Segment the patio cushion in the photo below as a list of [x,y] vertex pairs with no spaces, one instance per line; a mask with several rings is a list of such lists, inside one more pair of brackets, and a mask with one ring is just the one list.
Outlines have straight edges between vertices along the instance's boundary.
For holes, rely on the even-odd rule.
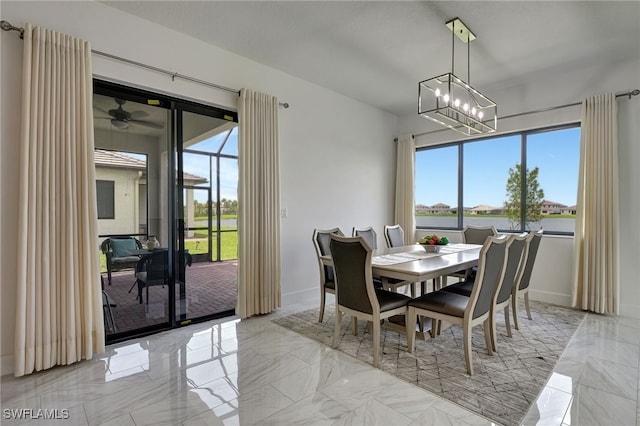
[[124,239],[117,239],[113,238],[111,241],[112,253],[112,258],[117,258],[130,257],[131,255],[130,250],[134,250],[138,248],[135,240],[130,238]]

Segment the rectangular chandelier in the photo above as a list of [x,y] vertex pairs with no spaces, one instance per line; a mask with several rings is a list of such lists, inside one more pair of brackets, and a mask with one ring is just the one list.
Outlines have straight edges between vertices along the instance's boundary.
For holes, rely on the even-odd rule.
[[[418,82],[418,114],[423,117],[466,135],[492,133],[497,130],[497,104],[454,74],[455,44],[455,35],[468,45],[476,37],[458,17],[445,23],[452,32],[452,72]],[[468,78],[470,81],[470,68],[468,59]],[[469,59],[469,49],[467,53]]]

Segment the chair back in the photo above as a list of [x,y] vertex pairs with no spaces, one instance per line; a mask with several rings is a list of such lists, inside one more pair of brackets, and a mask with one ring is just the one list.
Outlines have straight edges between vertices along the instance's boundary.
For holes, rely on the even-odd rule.
[[478,269],[472,293],[471,293],[466,315],[472,312],[472,318],[474,319],[488,313],[491,308],[495,293],[504,275],[506,264],[506,253],[508,237],[505,235],[488,238],[479,252]]
[[338,227],[325,230],[315,229],[312,238],[318,259],[321,277],[321,283],[323,284],[330,281],[334,281],[334,269],[330,266],[324,265],[320,258],[322,256],[330,255],[330,249],[329,245],[330,241],[330,234],[336,234],[341,236],[345,236]]
[[482,245],[488,237],[492,237],[497,235],[497,231],[494,226],[488,227],[483,227],[466,225],[463,230],[463,242],[469,244],[478,244]]
[[132,255],[122,252],[128,248],[135,249],[142,249],[142,244],[139,240],[134,237],[109,237],[104,240],[101,244],[101,251],[110,258],[129,257]]
[[499,286],[496,296],[495,303],[499,304],[510,300],[513,288],[513,286],[518,284],[518,281],[521,277],[525,262],[526,248],[528,243],[527,236],[527,232],[522,234],[510,236],[507,245],[507,262],[504,276]]
[[378,303],[376,298],[371,296],[375,294],[373,286],[371,263],[371,249],[362,237],[343,237],[332,234],[330,238],[330,250],[335,272],[336,295],[338,305],[361,312],[371,314],[375,311],[371,303]]
[[385,225],[384,231],[386,243],[388,248],[395,247],[405,246],[404,236],[404,232],[402,228],[399,224],[394,225]]
[[372,250],[377,249],[377,237],[375,232],[373,228],[371,227],[362,228],[358,228],[354,227],[352,231],[352,236],[355,237],[360,236],[364,238],[364,239]]
[[168,250],[157,250],[149,254],[144,255],[138,263],[143,265],[140,269],[146,272],[146,280],[145,284],[148,286],[157,285],[162,285],[167,284],[169,267],[168,260]]
[[528,254],[519,285],[519,289],[523,290],[529,287],[530,281],[531,276],[538,250],[542,239],[543,230],[541,229],[535,232],[534,232],[529,243]]

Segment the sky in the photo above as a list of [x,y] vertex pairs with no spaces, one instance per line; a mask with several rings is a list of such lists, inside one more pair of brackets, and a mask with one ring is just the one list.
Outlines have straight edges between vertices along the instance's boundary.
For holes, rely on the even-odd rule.
[[[237,160],[231,159],[221,158],[220,167],[220,189],[221,193],[220,198],[224,198],[233,200],[237,200],[237,187],[238,175]],[[183,168],[185,172],[210,179],[209,164],[209,156],[185,153],[183,157]],[[226,135],[225,132],[188,147],[190,149],[214,153],[217,152]],[[231,133],[221,153],[237,156],[237,126]],[[212,186],[212,197],[215,198],[216,163],[214,158],[211,172],[213,176],[213,181],[204,186]],[[206,191],[195,191],[194,196],[200,202],[206,202]]]
[[[521,135],[512,135],[493,138],[464,144],[464,190],[463,201],[464,207],[473,207],[479,205],[502,206],[506,198],[506,185],[509,169],[521,162]],[[576,204],[580,137],[580,127],[527,135],[527,169],[532,170],[535,166],[539,167],[539,183],[545,194],[543,199],[571,206]],[[419,151],[416,156],[416,204],[432,205],[442,203],[452,206],[457,206],[457,194],[458,150],[457,145],[435,149]]]

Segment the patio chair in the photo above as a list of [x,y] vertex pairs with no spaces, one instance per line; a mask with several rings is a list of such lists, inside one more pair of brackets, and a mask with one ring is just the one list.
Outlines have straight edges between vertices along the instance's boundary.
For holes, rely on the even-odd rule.
[[142,245],[140,241],[133,237],[111,237],[104,240],[101,245],[101,251],[105,254],[108,279],[108,285],[111,285],[112,277],[112,272],[117,271],[131,269],[135,269],[137,263],[140,259],[140,256],[130,254],[130,250],[142,249]]

